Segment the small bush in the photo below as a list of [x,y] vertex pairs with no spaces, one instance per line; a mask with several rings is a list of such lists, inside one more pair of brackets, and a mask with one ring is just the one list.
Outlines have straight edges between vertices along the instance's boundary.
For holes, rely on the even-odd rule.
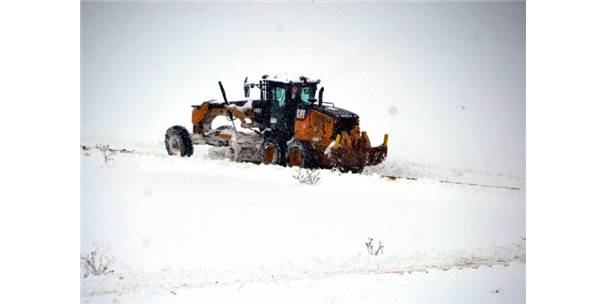
[[320,180],[319,173],[320,175],[320,170],[314,169],[305,169],[297,168],[295,172],[295,175],[293,175],[293,178],[297,179],[301,184],[308,184],[312,185],[317,184]]
[[109,245],[103,245],[95,244],[92,251],[87,254],[80,256],[81,268],[84,278],[86,278],[91,275],[96,276],[107,275],[115,272],[110,268],[114,262],[115,258],[113,257],[108,257],[104,254],[109,250]]
[[110,156],[114,155],[114,151],[112,149],[111,150],[109,145],[96,145],[96,148],[102,152],[104,157],[104,162],[107,167],[108,162],[114,159]]
[[379,241],[377,246],[376,249],[374,248],[373,239],[372,237],[369,237],[368,242],[365,243],[366,249],[367,247],[367,252],[371,255],[377,256],[379,253],[382,254],[383,254],[383,250],[384,246],[383,247],[382,241]]

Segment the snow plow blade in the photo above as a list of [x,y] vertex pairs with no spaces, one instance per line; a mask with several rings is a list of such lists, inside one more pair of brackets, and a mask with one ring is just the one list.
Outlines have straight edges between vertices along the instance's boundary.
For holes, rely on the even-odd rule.
[[372,148],[366,132],[361,132],[354,130],[350,136],[347,132],[343,132],[336,137],[334,146],[330,155],[333,165],[344,171],[361,172],[365,166],[371,166],[380,164],[385,158],[387,154],[388,133],[384,135],[384,139],[382,144]]

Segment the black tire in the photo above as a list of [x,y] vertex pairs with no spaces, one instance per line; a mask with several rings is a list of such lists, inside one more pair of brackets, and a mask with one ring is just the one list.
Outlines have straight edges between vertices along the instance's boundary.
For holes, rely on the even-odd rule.
[[364,167],[359,168],[355,167],[337,167],[338,170],[343,173],[347,173],[358,174],[363,172],[364,168]]
[[179,155],[183,157],[190,157],[193,153],[193,145],[189,133],[185,127],[179,126],[174,126],[166,130],[165,139],[165,146],[167,151],[169,155]]
[[362,168],[351,168],[347,169],[353,174],[359,174],[363,172],[364,168],[365,167],[360,167]]
[[276,141],[272,139],[265,139],[261,145],[260,154],[261,163],[267,164],[278,165],[283,165],[284,161],[284,150],[283,146]]
[[287,166],[297,166],[303,168],[309,168],[313,166],[315,159],[315,151],[311,144],[307,142],[303,141],[296,141],[292,140],[288,145],[285,162],[286,162]]

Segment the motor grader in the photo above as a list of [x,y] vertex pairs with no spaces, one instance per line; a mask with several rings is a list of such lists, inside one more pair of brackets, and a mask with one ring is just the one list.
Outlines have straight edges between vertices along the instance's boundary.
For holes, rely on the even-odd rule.
[[[378,164],[383,161],[387,153],[388,134],[385,134],[381,145],[372,147],[366,132],[359,130],[359,116],[347,110],[336,107],[331,103],[323,100],[324,87],[317,90],[320,80],[313,80],[303,76],[293,79],[281,79],[264,75],[258,83],[249,83],[247,77],[244,82],[244,90],[245,100],[235,101],[228,101],[223,85],[219,81],[219,85],[224,101],[210,100],[192,106],[192,133],[182,126],[173,126],[166,131],[165,138],[166,149],[170,155],[192,156],[194,144],[206,144],[222,149],[226,156],[234,160],[268,164],[294,166],[305,168],[337,168],[343,171],[360,172],[364,167]],[[213,129],[213,121],[220,116],[224,116],[231,125],[224,125]],[[261,91],[258,99],[250,99],[250,90],[257,87]],[[240,121],[240,129],[236,128],[235,120]]]

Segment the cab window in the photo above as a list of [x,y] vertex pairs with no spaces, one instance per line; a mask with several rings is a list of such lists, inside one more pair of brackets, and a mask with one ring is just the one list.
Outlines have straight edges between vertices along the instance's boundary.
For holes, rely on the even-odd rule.
[[281,122],[284,117],[284,111],[286,95],[286,89],[278,87],[274,87],[271,92],[272,92],[271,109],[271,120],[276,120],[273,123]]
[[308,104],[310,103],[309,100],[311,96],[310,96],[311,91],[309,87],[303,87],[301,91],[301,100],[304,104]]
[[272,91],[274,105],[278,106],[279,107],[284,107],[285,103],[285,97],[286,97],[285,93],[285,89],[283,88],[278,87],[274,87]]

